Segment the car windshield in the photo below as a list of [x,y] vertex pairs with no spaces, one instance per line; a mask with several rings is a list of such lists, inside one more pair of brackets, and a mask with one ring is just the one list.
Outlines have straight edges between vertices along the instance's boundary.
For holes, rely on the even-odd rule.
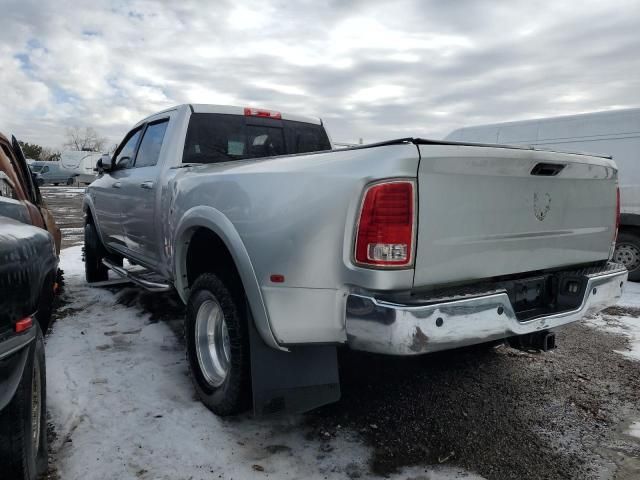
[[30,167],[33,172],[40,172],[42,170],[42,166],[40,165],[34,165]]
[[294,121],[246,117],[238,115],[199,113],[194,113],[191,117],[187,133],[183,159],[183,163],[212,163],[242,159],[330,150],[331,146],[325,131],[321,125]]

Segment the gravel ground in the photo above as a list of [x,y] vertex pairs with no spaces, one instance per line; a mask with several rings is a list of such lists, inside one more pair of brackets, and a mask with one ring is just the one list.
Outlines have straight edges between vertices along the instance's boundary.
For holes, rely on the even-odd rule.
[[45,201],[55,217],[58,226],[62,232],[62,248],[66,248],[74,245],[81,244],[83,240],[83,229],[82,200],[85,189],[84,187],[50,186],[39,187]]
[[640,479],[640,442],[622,434],[632,420],[640,418],[638,395],[640,391],[639,364],[612,351],[626,348],[626,340],[582,325],[574,325],[558,331],[558,350],[544,354],[531,354],[505,347],[490,349],[475,348],[410,359],[381,357],[345,351],[341,358],[342,401],[307,415],[308,422],[315,432],[334,431],[337,427],[355,429],[374,450],[370,468],[383,476],[407,465],[447,463],[465,468],[492,479],[588,478]]
[[[407,466],[439,464],[462,468],[490,479],[614,478],[623,480],[640,478],[640,439],[627,435],[630,425],[640,419],[640,363],[614,352],[628,349],[628,339],[581,324],[576,324],[557,331],[557,350],[544,354],[526,353],[506,347],[466,349],[416,358],[395,358],[340,351],[342,401],[306,414],[301,427],[308,439],[322,440],[348,430],[371,449],[370,474],[385,476]],[[71,234],[63,240],[65,246],[81,243],[81,236],[73,233],[82,226],[80,210],[81,192],[75,188],[43,188],[43,194],[59,220],[60,226]],[[153,301],[154,296],[144,295],[140,307],[154,318],[168,324],[179,340],[180,330],[172,320],[182,315],[179,303],[168,309],[166,302]],[[638,317],[640,312],[630,307],[614,307],[603,318]],[[364,473],[357,470],[344,474],[355,479]]]

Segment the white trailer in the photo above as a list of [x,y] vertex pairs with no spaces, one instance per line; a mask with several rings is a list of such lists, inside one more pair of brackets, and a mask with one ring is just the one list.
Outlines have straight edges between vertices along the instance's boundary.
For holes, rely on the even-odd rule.
[[618,167],[621,199],[621,224],[614,259],[626,265],[629,270],[629,279],[636,281],[640,280],[640,108],[589,113],[585,114],[486,125],[466,127],[454,131],[445,138],[450,141],[528,145],[562,151],[585,152],[612,156]]
[[76,151],[63,151],[60,160],[62,167],[78,175],[76,179],[78,183],[90,184],[96,177],[96,172],[95,170],[97,162],[103,154],[98,152]]

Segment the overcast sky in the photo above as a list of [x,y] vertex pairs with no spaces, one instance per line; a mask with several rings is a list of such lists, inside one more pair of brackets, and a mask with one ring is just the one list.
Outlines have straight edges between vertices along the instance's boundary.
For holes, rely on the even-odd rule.
[[92,126],[115,144],[138,119],[178,103],[212,103],[262,107],[323,117],[335,141],[374,140],[404,136],[442,137],[458,126],[627,107],[640,105],[640,1],[400,1],[216,1],[128,1],[2,0],[2,26],[0,30],[0,132],[52,147],[61,145],[68,126]]

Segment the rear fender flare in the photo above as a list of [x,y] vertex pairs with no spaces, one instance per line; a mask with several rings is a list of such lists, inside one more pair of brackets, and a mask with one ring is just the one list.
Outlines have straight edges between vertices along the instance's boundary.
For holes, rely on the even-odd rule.
[[187,281],[187,255],[190,239],[197,229],[204,228],[211,230],[223,241],[232,256],[241,279],[256,328],[267,345],[280,350],[287,350],[278,345],[270,325],[268,314],[257,278],[247,250],[239,234],[230,220],[221,212],[213,207],[205,206],[197,206],[186,211],[180,220],[176,229],[173,241],[173,269],[174,285],[182,300],[186,303],[189,295],[189,287]]
[[620,226],[623,227],[629,226],[638,227],[640,226],[640,214],[628,213],[621,213],[620,218]]

